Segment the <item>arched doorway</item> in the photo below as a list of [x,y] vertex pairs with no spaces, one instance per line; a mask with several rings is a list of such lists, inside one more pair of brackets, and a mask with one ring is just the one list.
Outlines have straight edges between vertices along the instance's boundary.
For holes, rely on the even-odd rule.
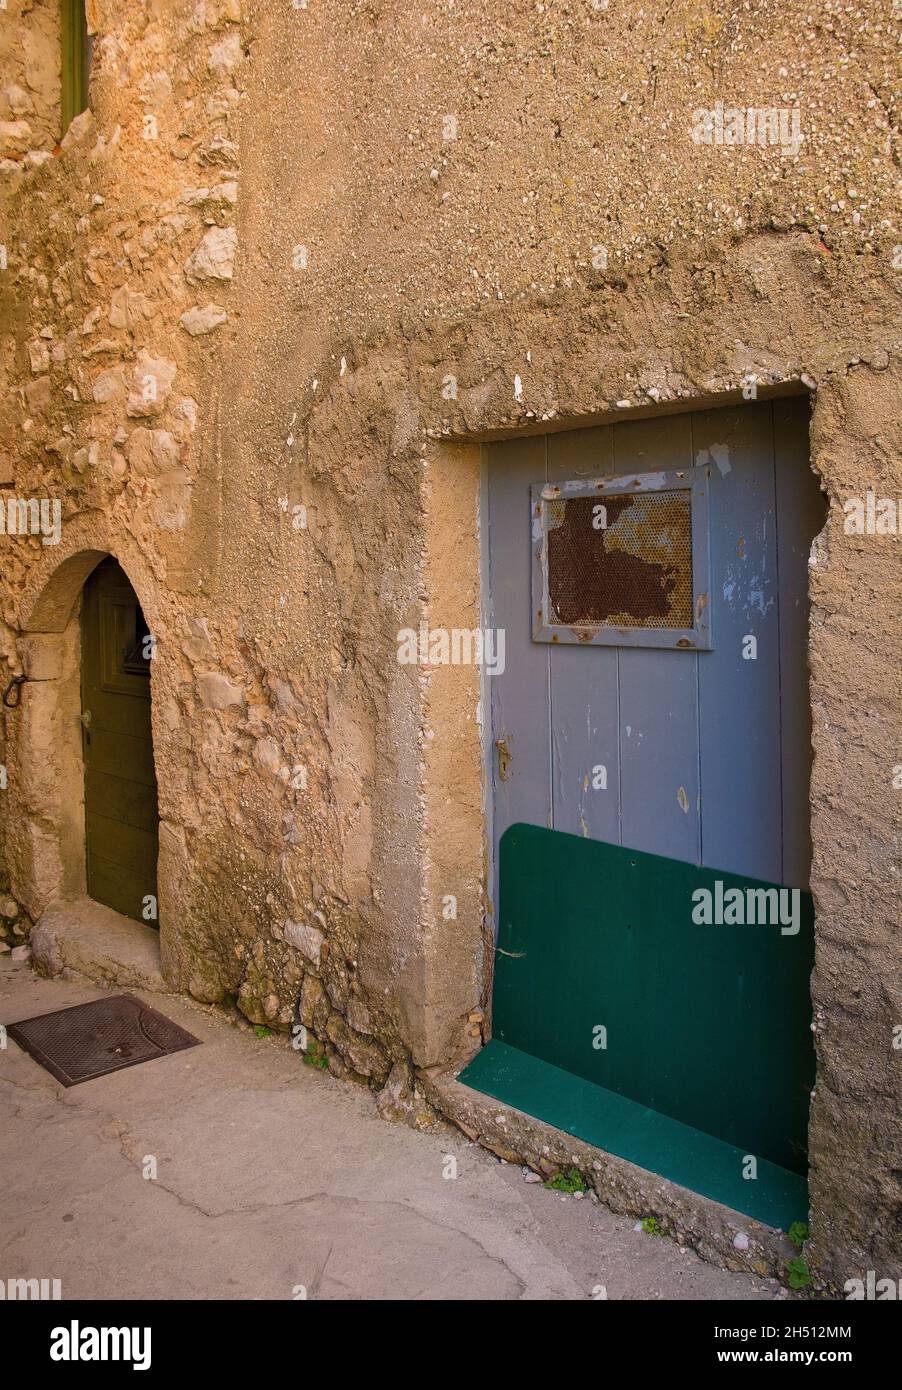
[[125,572],[113,557],[108,557],[91,573],[84,585],[81,624],[81,711],[84,778],[85,855],[87,895],[127,916],[157,927],[158,805],[151,728],[150,665],[154,646],[137,596]]

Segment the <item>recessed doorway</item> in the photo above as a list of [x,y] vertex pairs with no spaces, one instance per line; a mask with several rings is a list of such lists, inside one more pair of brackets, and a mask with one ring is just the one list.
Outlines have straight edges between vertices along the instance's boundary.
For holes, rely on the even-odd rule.
[[158,809],[151,726],[151,689],[150,674],[153,645],[136,593],[118,562],[110,556],[95,569],[84,585],[82,615],[82,734],[85,788],[85,835],[87,890],[90,897],[129,917],[157,927]]

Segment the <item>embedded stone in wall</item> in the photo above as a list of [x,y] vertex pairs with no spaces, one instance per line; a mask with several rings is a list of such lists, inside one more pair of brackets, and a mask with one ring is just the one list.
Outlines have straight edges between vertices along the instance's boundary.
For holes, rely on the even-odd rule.
[[[8,892],[1,892],[0,897],[0,953],[7,953],[25,945],[31,935],[32,923],[19,904]],[[20,958],[13,955],[14,960]]]
[[201,242],[185,263],[185,274],[190,282],[196,283],[205,279],[215,279],[228,280],[232,279],[237,242],[237,234],[234,228],[211,227],[206,232]]
[[289,682],[276,677],[270,680],[270,685],[275,706],[279,713],[291,713],[298,708],[298,700]]
[[227,991],[221,982],[214,976],[196,972],[190,976],[187,986],[188,991],[192,997],[206,1003],[217,1003],[222,1001]]
[[49,376],[43,376],[25,384],[24,391],[27,403],[30,410],[35,413],[42,411],[49,405],[51,397],[51,381]]
[[286,843],[292,846],[297,846],[303,843],[303,834],[293,811],[286,811],[283,815],[281,820],[283,835]]
[[82,354],[85,358],[102,353],[114,353],[118,351],[119,346],[114,340],[106,338],[98,340],[97,342],[82,350]]
[[141,426],[132,431],[125,446],[125,453],[131,467],[141,476],[152,476],[172,470],[179,462],[179,446],[171,433],[165,430],[151,429]]
[[100,461],[100,443],[95,440],[90,445],[77,449],[71,457],[71,466],[77,473],[82,474],[89,468],[96,468]]
[[212,47],[208,60],[208,68],[215,75],[222,78],[241,62],[242,54],[241,38],[238,32],[233,31],[225,38]]
[[216,136],[205,151],[198,156],[198,161],[201,163],[233,166],[238,161],[238,148],[235,143],[222,136]]
[[376,1099],[376,1106],[379,1113],[386,1120],[404,1123],[412,1128],[420,1130],[430,1129],[441,1118],[420,1093],[416,1086],[411,1067],[405,1061],[395,1061],[392,1066],[384,1085]]
[[[93,113],[87,109],[72,120],[61,142],[62,148],[66,149],[79,142],[90,133],[94,123]],[[110,143],[118,143],[118,128],[117,126]],[[101,149],[100,154],[106,151]]]
[[244,687],[230,682],[221,674],[212,672],[198,674],[196,679],[199,697],[202,705],[206,708],[223,710],[230,707],[243,705],[245,697]]
[[237,201],[237,180],[226,180],[212,188],[205,187],[184,189],[180,196],[180,202],[192,206],[202,206],[206,204],[227,205],[234,205]]
[[133,329],[141,319],[150,316],[151,306],[146,296],[132,290],[128,285],[123,285],[112,294],[108,317],[111,326],[116,328]]
[[27,347],[30,365],[32,373],[38,373],[46,371],[49,367],[50,361],[50,355],[46,343],[39,339],[35,339],[28,343]]
[[192,662],[213,658],[214,650],[205,618],[188,617],[186,621],[190,635],[188,639],[182,642],[182,650]]
[[24,154],[32,143],[32,131],[28,121],[18,120],[11,122],[0,122],[0,156],[6,157]]
[[306,974],[303,983],[299,1011],[300,1019],[304,1026],[315,1030],[318,1034],[324,1032],[330,1011],[330,1005],[323,986],[319,979],[311,974]]
[[238,23],[241,19],[241,7],[240,0],[199,0],[187,21],[188,31],[194,33],[202,33],[205,28],[215,28],[228,21]]
[[228,316],[226,310],[220,306],[209,302],[204,308],[196,307],[183,314],[180,319],[181,324],[191,336],[199,336],[208,334],[227,321]]
[[164,69],[144,75],[138,85],[140,100],[152,110],[159,111],[172,96],[172,83],[169,75]]
[[183,529],[187,522],[191,496],[192,482],[185,469],[175,469],[161,475],[158,481],[158,496],[154,504],[153,514],[156,524],[163,530],[174,532]]
[[372,1036],[374,1031],[369,1011],[360,999],[353,997],[348,1001],[347,1013],[348,1021],[352,1029],[356,1032],[366,1036]]
[[[327,992],[335,1009],[342,1014],[346,1013],[348,1000],[348,973],[340,963],[333,958],[331,962],[326,983]],[[322,914],[317,913],[316,916],[322,918]]]
[[389,1065],[384,1050],[375,1042],[356,1037],[339,1013],[332,1013],[327,1021],[326,1035],[354,1070],[360,1075],[382,1081],[389,1073]]
[[176,432],[180,439],[185,439],[195,431],[197,423],[197,402],[191,397],[183,397],[172,407],[171,414],[175,423]]
[[258,739],[254,747],[253,756],[254,763],[263,770],[274,774],[278,773],[285,763],[277,745],[272,739]]
[[317,928],[301,923],[286,921],[283,927],[284,939],[301,951],[304,956],[317,968],[320,964],[321,952],[324,939],[324,934]]
[[126,414],[132,417],[149,417],[161,412],[169,395],[177,371],[176,364],[168,358],[155,358],[142,348],[132,373],[131,385],[126,406]]
[[34,104],[30,94],[17,84],[13,83],[4,89],[3,96],[10,110],[15,117],[23,116],[34,109]]
[[101,372],[95,380],[92,387],[92,395],[96,404],[104,404],[117,401],[125,398],[127,390],[123,369],[119,366]]
[[238,1006],[244,1016],[251,1022],[257,1024],[265,1024],[276,1012],[275,1007],[271,1014],[266,1011],[262,1002],[258,997],[254,983],[244,980],[239,989],[237,999]]

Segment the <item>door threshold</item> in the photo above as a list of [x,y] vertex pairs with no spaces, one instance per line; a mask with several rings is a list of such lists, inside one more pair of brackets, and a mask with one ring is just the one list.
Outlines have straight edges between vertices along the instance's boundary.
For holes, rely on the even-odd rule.
[[161,972],[159,932],[87,897],[56,903],[46,910],[32,931],[31,944],[34,964],[38,972],[51,978],[71,971],[107,987],[122,987],[166,994],[173,992],[166,983]]
[[754,1176],[745,1177],[753,1154],[500,1041],[492,1039],[460,1074],[462,1083],[513,1106],[614,1155],[772,1227],[787,1231],[795,1222],[808,1222],[808,1195],[806,1178],[760,1156],[754,1157]]
[[510,1093],[501,1099],[469,1081],[467,1067],[460,1075],[431,1069],[418,1073],[418,1081],[428,1101],[441,1115],[462,1130],[465,1135],[504,1162],[533,1170],[549,1180],[574,1168],[580,1172],[589,1194],[618,1214],[641,1219],[656,1218],[655,1231],[696,1252],[703,1259],[719,1267],[763,1277],[785,1278],[785,1266],[798,1252],[784,1230],[761,1221],[597,1144],[576,1136],[558,1123],[530,1112],[523,1097],[516,1103]]

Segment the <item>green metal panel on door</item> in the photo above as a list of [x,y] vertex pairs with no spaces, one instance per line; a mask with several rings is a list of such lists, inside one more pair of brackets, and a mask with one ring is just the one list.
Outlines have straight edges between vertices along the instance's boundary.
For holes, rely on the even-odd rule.
[[[697,889],[718,892],[777,889],[774,885],[548,829],[516,824],[502,837],[500,927],[493,996],[493,1038],[460,1079],[619,1155],[772,1224],[806,1219],[806,1136],[808,1099],[814,1076],[809,979],[813,961],[813,911],[810,893],[786,890],[784,925],[698,925],[692,917]],[[756,1159],[755,1178],[743,1175],[748,1155]]]
[[156,926],[156,916],[144,918],[144,899],[157,896],[158,810],[151,728],[150,666],[148,636],[138,600],[124,572],[114,560],[106,560],[90,576],[84,587],[82,618],[82,704],[87,885],[90,896],[128,916]]

